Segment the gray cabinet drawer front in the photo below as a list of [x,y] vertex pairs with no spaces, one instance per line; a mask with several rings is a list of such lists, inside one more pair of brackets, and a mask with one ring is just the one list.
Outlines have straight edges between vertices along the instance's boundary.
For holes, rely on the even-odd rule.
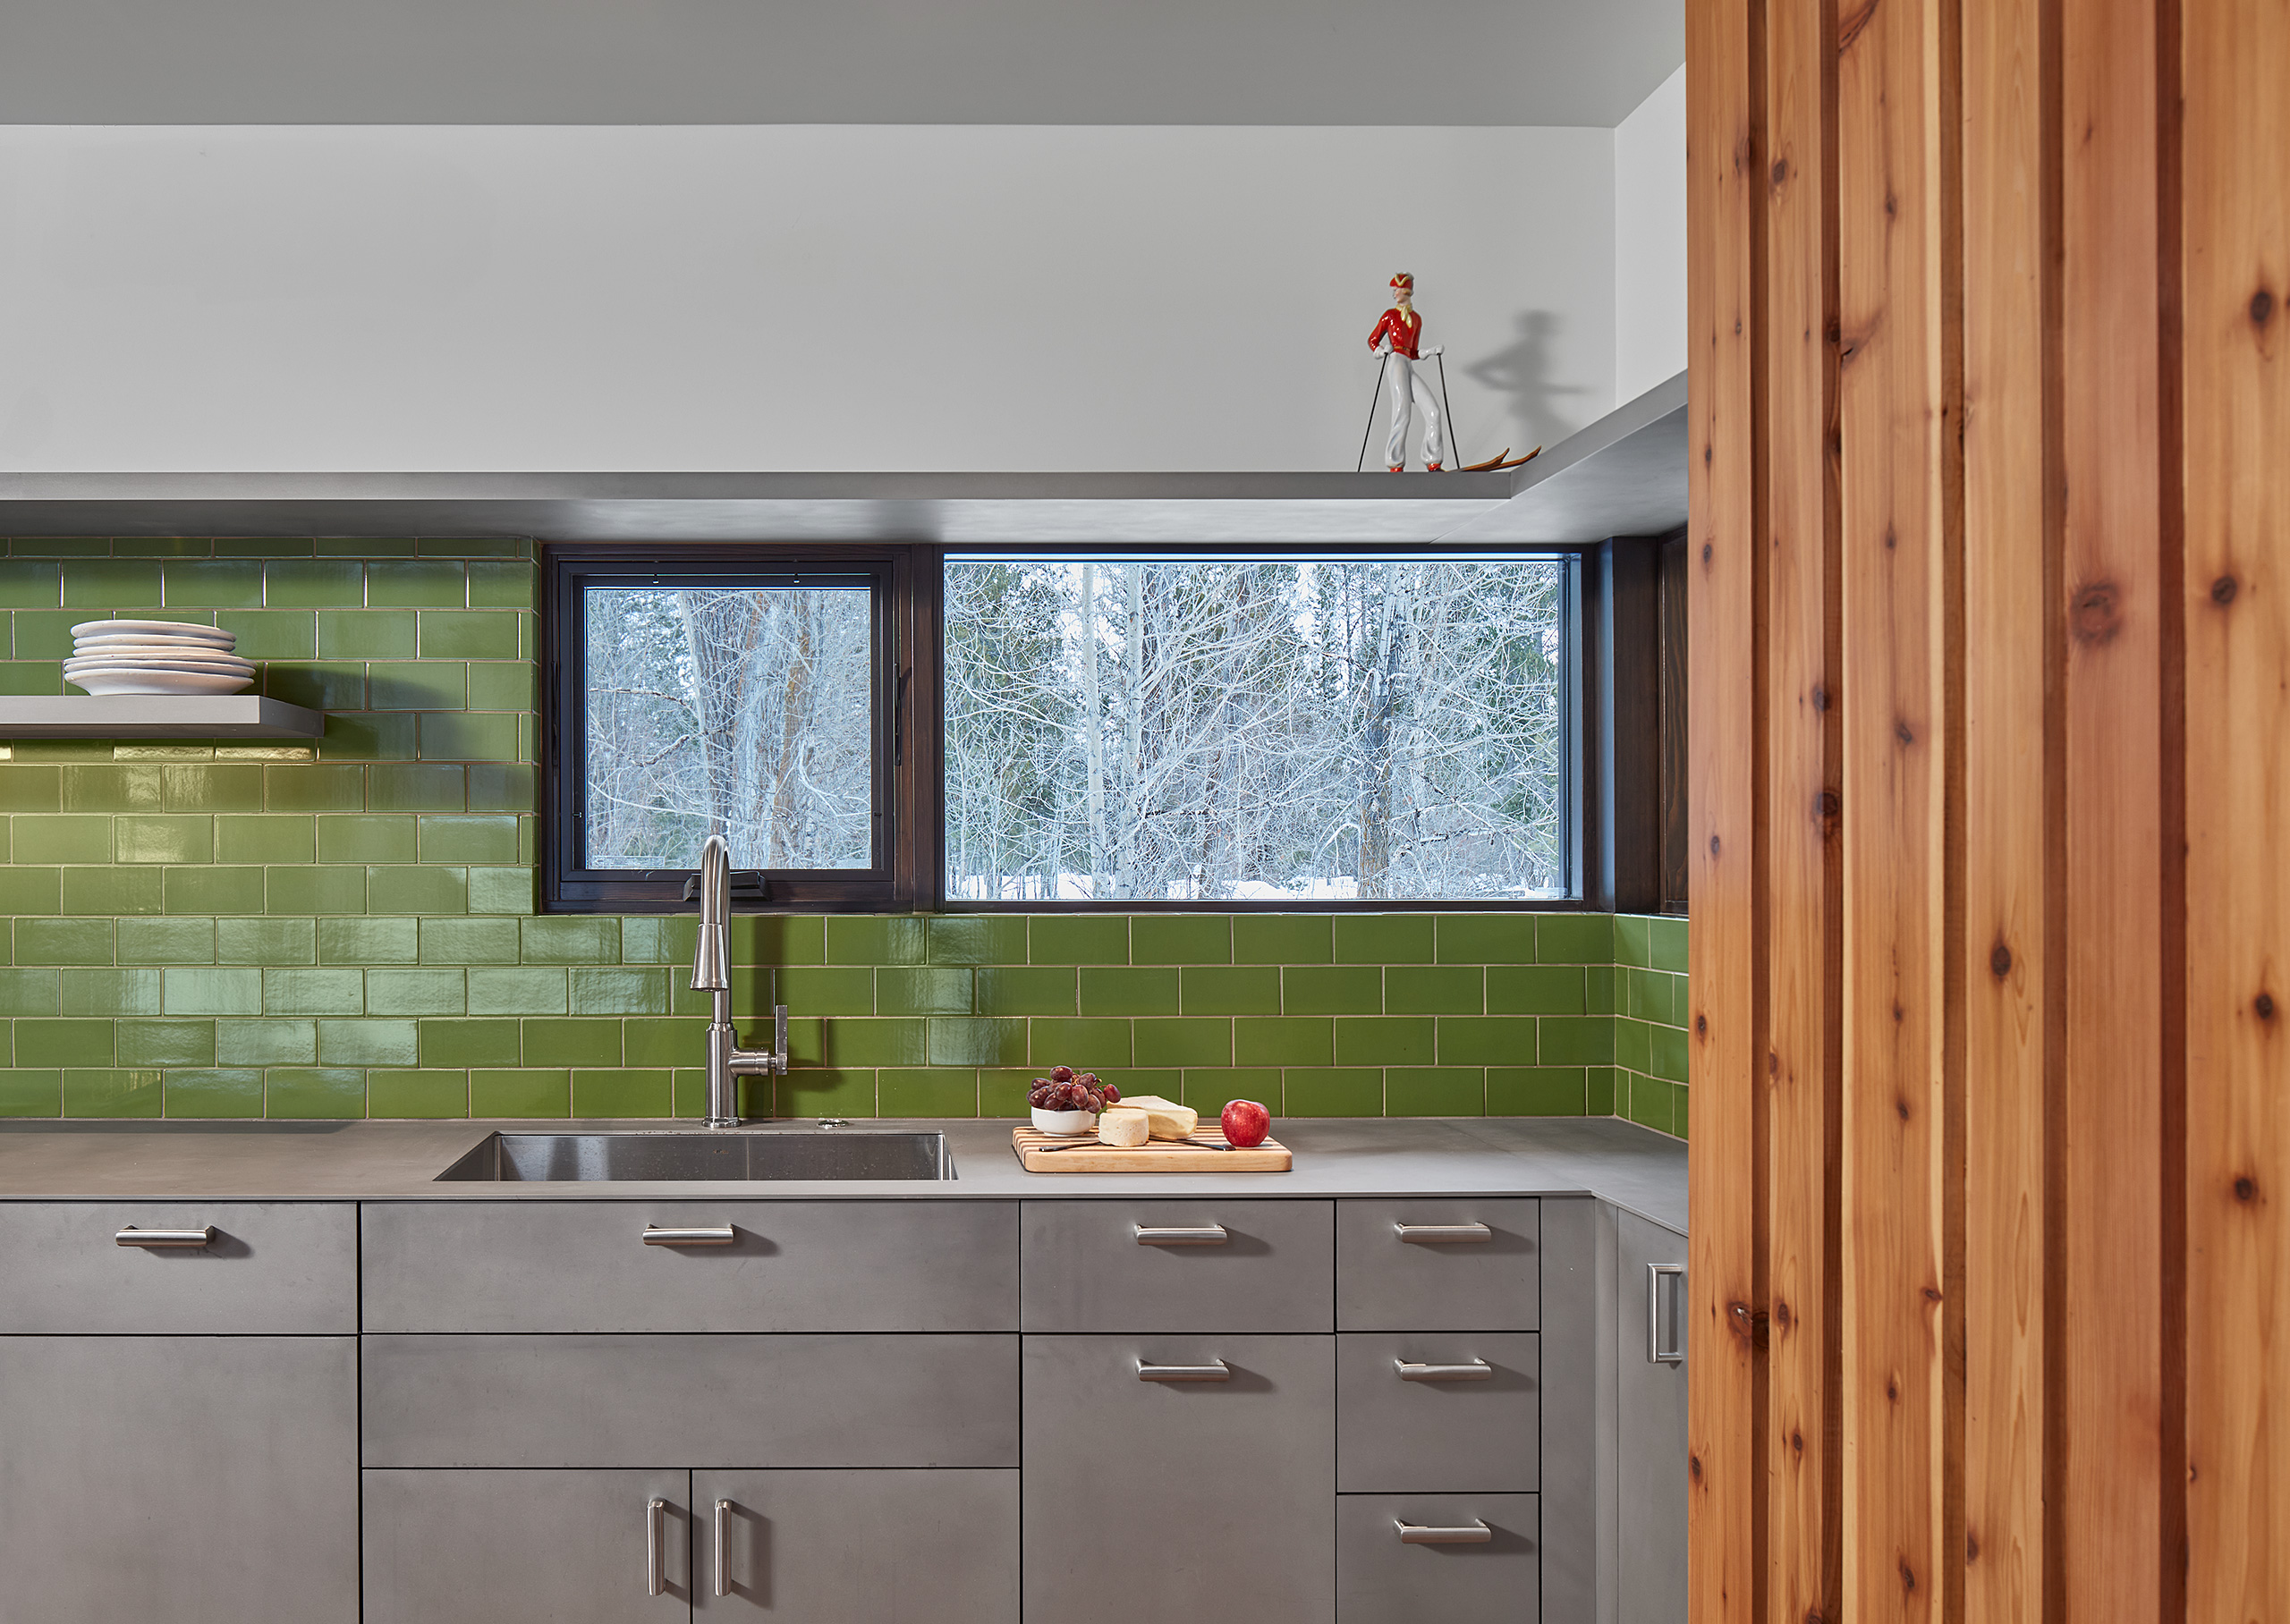
[[[1324,1332],[1333,1328],[1333,1203],[1319,1201],[1209,1197],[1177,1200],[1038,1200],[1022,1203],[1024,1329],[1032,1332],[1097,1332],[1157,1331]],[[1196,1229],[1220,1226],[1228,1237],[1220,1245],[1141,1244],[1139,1229]]]
[[[762,1619],[803,1624],[1011,1624],[1019,1617],[1019,1474],[1009,1470],[813,1470],[703,1472],[694,1474],[696,1611],[727,1620]],[[716,1594],[717,1529],[725,1534],[724,1595]]]
[[[357,1329],[357,1207],[351,1204],[191,1202],[0,1203],[0,1334],[354,1334]],[[115,1244],[121,1230],[196,1230],[206,1226],[216,1232],[205,1248],[150,1250]]]
[[[1478,1329],[1532,1331],[1539,1325],[1539,1206],[1535,1198],[1439,1198],[1421,1200],[1344,1200],[1337,1208],[1337,1325],[1342,1330]],[[1425,1243],[1403,1239],[1403,1227],[1472,1224],[1484,1224],[1491,1233],[1486,1240]]]
[[[1534,1624],[1539,1616],[1539,1547],[1537,1495],[1527,1494],[1344,1495],[1337,1506],[1337,1624]],[[1460,1527],[1483,1522],[1493,1536],[1484,1544],[1427,1544],[1403,1543],[1395,1524]]]
[[1013,1334],[369,1336],[363,1340],[363,1459],[369,1467],[1011,1467],[1018,1461],[1018,1339]]
[[[1331,1336],[1132,1335],[1025,1337],[1025,1422],[1022,1489],[1026,1521],[1025,1624],[1327,1624],[1332,1615],[1335,1360]],[[1227,1364],[1230,1382],[1165,1384],[1138,1379],[1139,1359],[1166,1365]]]
[[[1531,1493],[1539,1489],[1539,1338],[1531,1332],[1349,1332],[1338,1337],[1339,1489],[1347,1493],[1447,1492]],[[1493,1371],[1485,1379],[1434,1382],[1404,1380],[1395,1364],[1465,1365],[1477,1358]]]
[[[364,1473],[365,1624],[670,1624],[691,1617],[689,1475],[683,1471],[368,1471]],[[649,1595],[649,1506],[655,1497],[667,1502],[659,1515],[661,1595]]]
[[[1016,1215],[1012,1202],[625,1201],[369,1204],[364,1218],[362,1289],[366,1331],[440,1332],[1011,1331],[1017,1329]],[[644,1244],[646,1227],[727,1225],[734,1231],[733,1245],[688,1248]]]

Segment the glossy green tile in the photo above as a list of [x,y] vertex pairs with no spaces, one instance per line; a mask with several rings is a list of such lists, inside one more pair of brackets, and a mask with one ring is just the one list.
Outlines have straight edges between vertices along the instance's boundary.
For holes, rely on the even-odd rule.
[[[168,811],[241,814],[259,813],[263,808],[262,768],[253,762],[201,759],[168,761],[158,767],[162,808]],[[179,748],[206,749],[204,746],[155,745],[142,748],[170,749]]]
[[286,865],[312,862],[317,858],[316,821],[308,815],[225,814],[215,818],[215,862],[230,865]]
[[573,1116],[584,1119],[627,1119],[664,1118],[673,1115],[673,1078],[667,1070],[610,1069],[575,1069],[572,1073],[572,1108]]
[[367,768],[355,765],[299,764],[267,765],[264,770],[266,808],[272,812],[356,811],[364,808]]
[[321,1066],[414,1066],[418,1060],[418,1024],[411,1019],[349,1019],[318,1020],[318,1054]]
[[1186,1015],[1273,1015],[1281,1012],[1281,972],[1273,967],[1184,967],[1181,972],[1181,1002]]
[[[0,1016],[55,1016],[59,1011],[59,970],[52,968],[0,968]],[[103,1011],[76,1010],[69,1013],[92,1013]],[[100,972],[110,976],[118,972]]]
[[316,656],[315,617],[308,611],[221,611],[215,616],[215,623],[221,629],[232,631],[237,639],[235,652],[242,657],[257,661],[315,659]]
[[537,901],[533,871],[523,867],[473,867],[468,869],[468,908],[471,913],[528,915],[536,911]]
[[619,921],[614,918],[558,916],[532,918],[515,922],[520,942],[520,960],[526,963],[615,965],[620,961]]
[[1651,1027],[1650,1030],[1652,1071],[1655,1076],[1682,1085],[1688,1080],[1689,1036],[1684,1030],[1666,1027]]
[[1293,1117],[1321,1117],[1329,1116],[1378,1117],[1384,1113],[1384,1072],[1374,1069],[1292,1068],[1284,1073],[1284,1114]]
[[705,1022],[694,1018],[662,1018],[658,1019],[632,1019],[623,1022],[624,1061],[631,1065],[649,1067],[700,1065],[705,1055]]
[[835,1068],[794,1071],[776,1079],[776,1115],[802,1118],[832,1115],[857,1120],[877,1116],[874,1070]]
[[387,763],[368,768],[367,805],[374,811],[462,811],[465,804],[462,771],[459,766],[426,764]]
[[668,1007],[668,973],[657,968],[576,968],[569,970],[571,1010],[576,1015],[665,1015]]
[[[1538,1060],[1543,1064],[1611,1064],[1614,1057],[1614,1021],[1608,1019],[1592,1018],[1546,1018],[1535,1023],[1539,1028]],[[1446,1031],[1443,1022],[1442,1037],[1444,1045]]]
[[367,601],[369,605],[459,608],[467,602],[467,588],[462,567],[456,560],[426,559],[368,562],[367,567]]
[[1125,965],[1130,962],[1130,918],[1124,915],[1073,914],[1027,916],[1029,960],[1035,964]]
[[0,1070],[0,1118],[52,1118],[61,1116],[63,1102],[61,1070]]
[[369,968],[365,975],[366,1010],[369,1015],[389,1017],[428,1017],[460,1015],[466,1007],[465,972],[458,969],[434,968]]
[[1614,917],[1595,912],[1544,914],[1537,918],[1537,950],[1539,961],[1548,964],[1600,965],[1616,963]]
[[1651,1072],[1650,1026],[1644,1022],[1625,1018],[1617,1018],[1613,1022],[1615,1036],[1613,1062],[1625,1069],[1643,1073]]
[[1016,1065],[1027,1059],[1028,1023],[1022,1019],[987,1018],[933,1018],[929,1020],[928,1064],[963,1067]]
[[129,815],[113,819],[114,859],[121,863],[204,863],[212,861],[213,817],[195,815]]
[[875,971],[875,1008],[882,1015],[968,1015],[972,1010],[972,973],[969,968],[900,967]]
[[1680,917],[1660,917],[1649,919],[1649,947],[1652,967],[1657,969],[1682,974],[1688,969],[1688,920]]
[[1337,1018],[1335,1022],[1335,1063],[1341,1066],[1429,1066],[1436,1059],[1436,1023],[1429,1017],[1370,1017],[1366,1018]]
[[163,875],[158,869],[73,867],[62,869],[62,912],[70,915],[100,915],[157,914],[163,911]]
[[250,1020],[221,1019],[215,1024],[217,1063],[233,1066],[309,1065],[314,1063],[318,1054],[315,1020],[274,1019]]
[[12,559],[0,562],[0,608],[52,608],[60,605],[61,579],[59,564],[54,562],[23,559]]
[[14,1062],[18,1065],[38,1068],[107,1067],[114,1063],[114,1022],[103,1019],[24,1019],[13,1022]]
[[830,1019],[822,1024],[819,1057],[828,1068],[869,1068],[884,1064],[915,1066],[929,1064],[929,1022],[921,1018],[871,1019]]
[[1617,1095],[1616,1082],[1617,1072],[1616,1068],[1593,1066],[1586,1069],[1587,1090],[1586,1114],[1596,1116],[1613,1116]]
[[265,569],[265,605],[271,607],[314,608],[360,605],[365,597],[363,564],[354,560],[295,559],[269,562]]
[[474,966],[490,964],[513,964],[518,961],[518,926],[533,922],[505,918],[457,918],[433,915],[420,921],[420,960],[426,964]]
[[1675,1088],[1672,1098],[1673,1111],[1673,1122],[1670,1131],[1675,1137],[1684,1139],[1690,1138],[1689,1132],[1692,1094],[1688,1087],[1681,1086]]
[[1674,1085],[1656,1078],[1624,1074],[1618,1079],[1618,1087],[1626,1088],[1626,1098],[1617,1096],[1618,1112],[1633,1122],[1667,1133],[1672,1131]]
[[54,1013],[64,1016],[109,1017],[162,1014],[165,1009],[163,971],[156,968],[72,968],[19,973],[55,977],[55,1003],[52,1011],[29,1011],[25,1013]]
[[1387,968],[1385,974],[1385,1011],[1394,1014],[1479,1014],[1484,1011],[1483,972],[1476,967],[1396,965]]
[[206,1119],[260,1118],[263,1107],[262,1073],[259,1070],[204,1068],[167,1070],[163,1078],[163,1114],[171,1119]]
[[259,562],[250,560],[182,559],[166,561],[161,567],[162,600],[170,610],[189,607],[232,608],[256,608],[261,606],[263,595],[263,569]]
[[1437,954],[1439,962],[1452,964],[1531,964],[1536,962],[1536,916],[1529,913],[1479,912],[1436,916],[1435,928]]
[[880,1115],[896,1118],[975,1118],[979,1113],[978,1072],[972,1068],[935,1067],[927,1069],[884,1069],[878,1072],[878,1101]]
[[472,1015],[562,1015],[568,1011],[568,973],[564,968],[544,967],[512,968],[471,968],[466,971],[469,1011]]
[[1149,1067],[1227,1067],[1234,1063],[1233,1020],[1221,1019],[1175,1019],[1144,1018],[1132,1022],[1132,1053],[1135,1065]]
[[916,965],[925,962],[927,943],[926,921],[920,917],[838,915],[825,918],[825,955],[827,963],[885,966]]
[[0,915],[55,915],[61,912],[61,870],[54,867],[0,867]]
[[1226,965],[1232,961],[1231,917],[1223,915],[1141,914],[1130,917],[1131,961],[1137,964]]
[[1030,1020],[1026,1061],[1041,1074],[1058,1064],[1071,1065],[1078,1070],[1105,1070],[1132,1064],[1132,1022],[1125,1019],[1046,1019]]
[[1082,968],[1079,972],[1079,1011],[1087,1016],[1175,1014],[1181,1010],[1180,971],[1176,967],[1159,968]]
[[1615,960],[1618,965],[1645,968],[1651,967],[1650,921],[1643,915],[1616,915],[1613,919],[1615,942]]
[[62,768],[63,806],[66,813],[165,812],[165,776],[157,765],[147,763],[123,764],[113,761],[67,764]]
[[459,1070],[383,1070],[369,1071],[366,1087],[367,1116],[375,1119],[460,1119],[469,1115],[469,1075]]
[[114,961],[114,922],[107,918],[18,918],[13,926],[13,961],[19,965],[109,965]]
[[[729,922],[729,938],[733,964],[746,966],[816,966],[826,962],[825,918],[819,916],[735,914]],[[689,949],[680,955],[689,963]]]
[[319,1015],[354,1016],[363,1012],[363,974],[358,969],[293,967],[264,968],[264,1011],[271,1015]]
[[356,914],[363,911],[366,901],[366,869],[346,866],[317,866],[313,867],[275,867],[265,869],[265,911],[273,914],[310,915]]
[[519,656],[519,630],[515,615],[481,611],[423,610],[420,617],[420,653],[424,659],[513,659]]
[[315,818],[317,856],[319,862],[372,864],[414,862],[419,857],[418,841],[420,819],[411,815],[330,815]]
[[426,866],[377,866],[367,870],[368,897],[384,901],[391,907],[416,914],[460,914],[467,912],[467,876],[464,868]]
[[[1438,1059],[1440,1064],[1488,1065],[1517,1065],[1535,1063],[1537,1057],[1537,1022],[1532,1019],[1512,1017],[1441,1017],[1438,1022]],[[1576,1023],[1597,1028],[1610,1039],[1609,1023],[1602,1021]],[[1580,1062],[1591,1057],[1583,1055],[1562,1057]]]
[[73,652],[73,637],[69,629],[72,624],[89,619],[84,611],[68,610],[53,612],[33,610],[12,612],[9,615],[12,633],[12,650],[17,660],[59,661]]
[[169,967],[163,971],[165,1010],[170,1016],[250,1016],[262,1014],[266,1010],[261,968],[251,967]]
[[17,696],[30,695],[54,697],[79,691],[65,689],[62,680],[60,664],[55,662],[0,661],[0,693]]
[[158,1118],[163,1114],[164,1074],[157,1070],[73,1069],[62,1069],[63,1115],[76,1118]]
[[979,1116],[990,1119],[1024,1119],[1030,1113],[1027,1097],[1036,1071],[1030,1067],[1014,1068],[986,1068],[979,1070]]
[[1586,987],[1586,1011],[1592,1014],[1614,1014],[1619,1004],[1618,971],[1614,966],[1589,966],[1582,968]]
[[122,537],[110,538],[110,554],[117,557],[183,558],[206,556],[212,549],[211,538],[190,537]]
[[535,605],[539,575],[531,563],[522,562],[471,562],[466,565],[467,601],[471,608],[530,609]]
[[410,964],[419,960],[419,922],[410,917],[380,916],[323,918],[316,921],[318,962],[332,965]]
[[1490,1014],[1580,1015],[1588,1012],[1586,972],[1582,968],[1564,966],[1490,966],[1486,972],[1486,1010]]
[[1235,914],[1232,921],[1232,959],[1235,964],[1327,964],[1332,955],[1332,921],[1328,915]]
[[100,815],[18,815],[10,819],[13,858],[17,864],[105,864],[112,861],[111,841],[112,819]]
[[1668,976],[1648,969],[1624,967],[1620,972],[1622,1013],[1633,1019],[1659,1020],[1667,1023],[1671,1019],[1671,1002]]
[[115,1063],[125,1067],[207,1066],[216,1063],[216,1036],[214,1020],[167,1019],[123,1019],[114,1023]]
[[301,1068],[273,1068],[266,1071],[265,1116],[272,1119],[300,1120],[353,1119],[364,1116],[364,1070],[327,1067]]
[[807,967],[784,968],[776,973],[776,1002],[787,1004],[793,1012],[806,1016],[874,1014],[877,972],[865,968]]
[[425,760],[477,761],[513,761],[520,756],[518,718],[511,715],[471,712],[425,712],[420,715],[419,754]]
[[548,1067],[582,1065],[617,1066],[623,1060],[621,1023],[616,1019],[526,1019],[522,1024],[522,1055],[526,1065]]
[[1259,1019],[1242,1018],[1234,1022],[1234,1062],[1243,1066],[1327,1066],[1333,1063],[1333,1020],[1324,1017],[1279,1017]]
[[260,691],[271,698],[323,712],[360,712],[367,708],[367,688],[365,666],[357,663],[275,662],[265,666],[260,677]]
[[528,712],[539,709],[538,672],[534,666],[522,662],[474,662],[467,666],[467,706],[472,711]]
[[1022,965],[1028,961],[1028,933],[1026,918],[1014,915],[952,915],[929,918],[927,931],[927,957],[932,964],[960,965]]
[[1435,922],[1429,914],[1375,914],[1348,913],[1334,916],[1334,957],[1337,963],[1391,964],[1431,962],[1435,956]]
[[517,1019],[428,1019],[419,1021],[419,1063],[424,1067],[454,1069],[519,1067],[523,1058],[523,1024]]
[[56,812],[61,808],[61,766],[26,765],[19,761],[0,765],[0,810],[13,813]]
[[470,1115],[474,1118],[565,1118],[571,1115],[571,1076],[569,1069],[528,1069],[472,1070],[469,1072]]
[[1581,1116],[1590,1111],[1586,1085],[1587,1069],[1577,1067],[1489,1067],[1486,1072],[1487,1110],[1492,1115],[1557,1116]]
[[1226,1104],[1234,1099],[1249,1099],[1265,1106],[1276,1120],[1283,1111],[1281,1070],[1271,1067],[1189,1069],[1184,1071],[1179,1102],[1200,1112],[1205,1125],[1217,1123]]
[[373,710],[393,712],[460,711],[467,703],[466,666],[458,662],[431,661],[424,662],[375,662],[367,670]]
[[[63,604],[67,607],[95,609],[148,608],[160,603],[163,593],[162,566],[154,559],[92,558],[66,561],[63,566]],[[137,618],[172,618],[147,613]]]
[[472,764],[465,767],[467,809],[472,812],[531,813],[539,804],[536,776],[533,766],[505,764]]
[[1485,1072],[1479,1068],[1395,1067],[1385,1070],[1385,1112],[1391,1117],[1478,1117],[1487,1114]]
[[1071,967],[1002,967],[980,968],[974,974],[974,1008],[978,1014],[994,1016],[1030,1015],[1070,1016],[1077,1011],[1076,973]]
[[172,914],[259,914],[264,911],[266,897],[266,871],[260,867],[206,866],[202,867],[171,867],[160,871],[164,879],[162,898],[164,911]]

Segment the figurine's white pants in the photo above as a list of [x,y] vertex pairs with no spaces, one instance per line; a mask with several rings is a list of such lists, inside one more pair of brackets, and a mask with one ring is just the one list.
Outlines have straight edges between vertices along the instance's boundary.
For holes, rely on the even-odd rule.
[[1393,385],[1392,412],[1385,460],[1387,467],[1404,466],[1411,409],[1421,411],[1424,419],[1423,459],[1426,464],[1445,462],[1441,418],[1431,385],[1415,373],[1415,363],[1395,352],[1389,357]]

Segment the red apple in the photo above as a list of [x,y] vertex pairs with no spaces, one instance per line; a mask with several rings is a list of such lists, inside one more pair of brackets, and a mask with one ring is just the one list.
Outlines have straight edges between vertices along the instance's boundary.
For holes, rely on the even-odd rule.
[[1261,1145],[1268,1135],[1271,1116],[1264,1105],[1254,1101],[1236,1099],[1226,1104],[1221,1114],[1221,1126],[1227,1143],[1235,1147],[1249,1148]]

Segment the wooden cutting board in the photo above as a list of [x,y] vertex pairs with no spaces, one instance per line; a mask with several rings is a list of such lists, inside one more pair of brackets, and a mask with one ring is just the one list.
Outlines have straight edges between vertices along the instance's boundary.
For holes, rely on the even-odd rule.
[[1028,1172],[1285,1172],[1292,1170],[1293,1159],[1290,1150],[1269,1137],[1258,1146],[1243,1149],[1227,1147],[1220,1129],[1204,1124],[1186,1141],[1152,1141],[1141,1147],[1110,1147],[1094,1140],[1044,1134],[1026,1122],[1013,1127],[1014,1150]]

